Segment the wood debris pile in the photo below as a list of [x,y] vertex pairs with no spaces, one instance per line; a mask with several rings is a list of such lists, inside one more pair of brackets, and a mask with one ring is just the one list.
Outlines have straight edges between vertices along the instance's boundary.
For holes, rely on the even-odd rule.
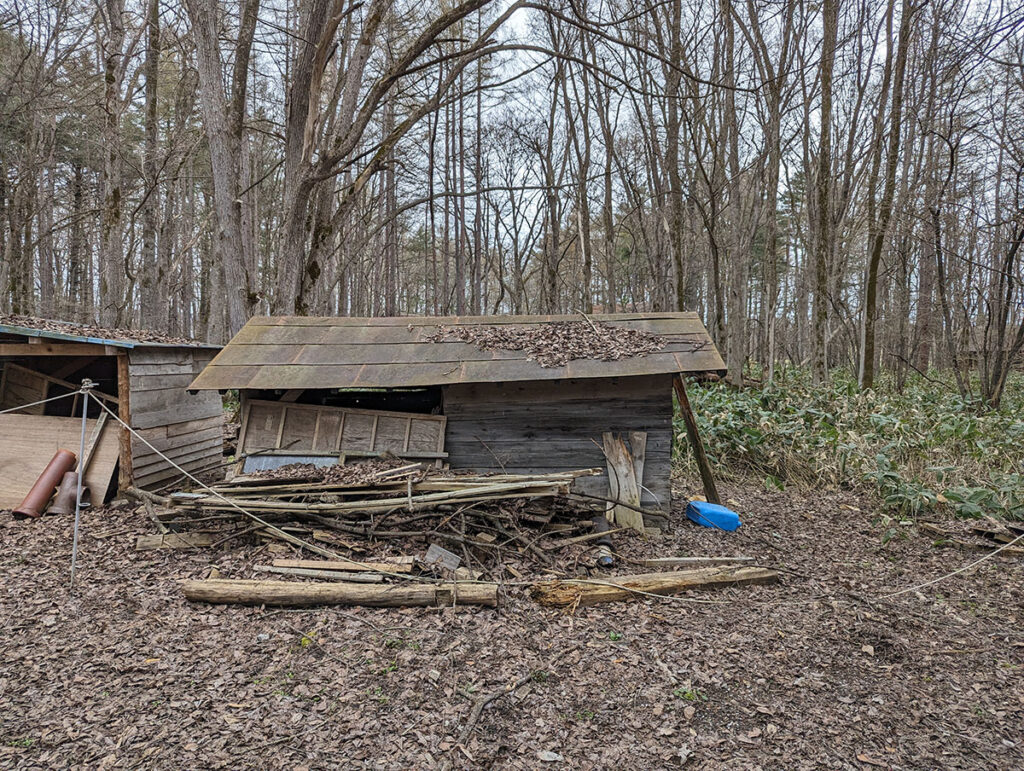
[[[165,533],[207,533],[215,544],[244,536],[283,541],[323,557],[356,559],[372,542],[388,542],[407,553],[422,553],[430,543],[455,553],[462,566],[484,576],[515,576],[516,564],[530,563],[544,567],[554,563],[553,553],[566,546],[595,539],[590,518],[604,507],[604,502],[578,497],[571,489],[577,477],[598,473],[595,469],[537,475],[497,475],[451,474],[420,463],[391,467],[390,463],[379,460],[350,466],[278,469],[275,476],[250,475],[214,486],[212,492],[175,492],[166,497],[135,491],[149,502],[154,520]],[[318,479],[292,477],[302,472]]]
[[586,319],[578,322],[555,322],[527,326],[505,325],[479,326],[441,326],[428,340],[432,342],[462,342],[472,344],[482,350],[491,351],[501,350],[524,351],[527,359],[535,361],[542,367],[554,367],[563,366],[572,360],[585,359],[608,361],[641,356],[660,351],[667,342],[657,335],[645,331],[620,327]]
[[87,337],[148,343],[192,345],[201,342],[187,338],[174,336],[149,330],[117,328],[108,328],[22,315],[0,314],[0,324],[30,328],[36,330]]
[[[580,561],[581,552],[623,529],[594,528],[595,522],[603,522],[607,501],[575,493],[573,483],[581,476],[598,473],[597,469],[530,475],[453,474],[419,463],[397,466],[379,460],[329,472],[313,467],[283,468],[275,474],[240,477],[202,492],[176,492],[165,498],[136,490],[162,534],[140,537],[137,549],[215,547],[242,537],[280,541],[316,555],[320,559],[279,558],[251,566],[254,576],[227,579],[214,572],[209,578],[184,582],[185,597],[196,602],[281,606],[354,605],[377,607],[468,605],[497,606],[503,584],[530,585],[532,598],[540,604],[573,612],[579,607],[631,598],[674,594],[695,588],[764,583],[778,580],[774,571],[738,564],[744,560],[677,558],[669,563],[693,569],[662,573],[604,577]],[[267,547],[279,555],[288,548],[269,542]]]

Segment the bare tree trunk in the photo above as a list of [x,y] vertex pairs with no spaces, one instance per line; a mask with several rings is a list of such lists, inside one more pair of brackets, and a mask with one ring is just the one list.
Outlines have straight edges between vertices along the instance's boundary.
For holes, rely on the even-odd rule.
[[224,296],[228,335],[233,335],[247,321],[254,303],[255,295],[247,266],[254,263],[254,244],[242,221],[241,141],[249,58],[260,0],[245,0],[234,55],[234,76],[229,101],[222,72],[223,68],[219,46],[219,29],[216,0],[187,0],[186,4],[196,45],[196,65],[199,76],[200,100],[213,174],[212,187],[216,226],[214,253],[223,270],[226,291]]
[[819,382],[826,380],[828,368],[827,347],[827,310],[829,294],[828,271],[832,237],[832,209],[831,202],[832,154],[831,137],[833,82],[833,68],[836,48],[838,20],[837,0],[822,0],[823,36],[820,70],[821,104],[820,111],[820,134],[814,186],[817,202],[817,229],[814,259],[813,348],[813,370],[815,379]]
[[123,193],[121,132],[123,68],[125,37],[123,0],[104,0],[101,15],[103,23],[102,53],[104,73],[104,87],[102,137],[103,164],[101,181],[102,199],[100,214],[100,316],[103,323],[116,326],[123,324],[126,307],[125,288],[125,256],[123,246]]
[[157,275],[157,234],[161,195],[157,173],[158,131],[157,109],[158,93],[159,63],[161,53],[159,0],[148,0],[146,57],[144,65],[145,85],[145,135],[142,168],[144,187],[142,250],[140,276],[140,319],[142,327],[160,329],[161,309],[167,303],[160,301],[161,293]]
[[862,338],[859,377],[859,384],[862,389],[873,388],[876,359],[875,344],[875,325],[877,309],[877,289],[879,268],[889,222],[891,218],[899,153],[904,83],[913,16],[917,9],[911,7],[909,0],[903,0],[897,52],[895,59],[889,129],[889,142],[885,180],[878,221],[869,223],[872,240],[866,282],[864,307],[862,321]]

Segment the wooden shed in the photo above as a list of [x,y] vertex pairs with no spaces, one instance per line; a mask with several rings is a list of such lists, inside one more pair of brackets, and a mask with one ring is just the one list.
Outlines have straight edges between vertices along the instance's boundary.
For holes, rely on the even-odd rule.
[[[221,347],[150,333],[103,329],[27,317],[0,317],[0,411],[77,391],[85,377],[96,383],[91,395],[104,401],[144,439],[185,469],[195,470],[219,463],[222,457],[223,407],[218,393],[189,393],[186,388]],[[82,397],[71,396],[0,416],[0,509],[17,505],[39,460],[35,454],[47,461],[55,442],[78,452]],[[112,486],[112,472],[116,464],[118,486],[158,487],[179,474],[169,464],[111,419],[99,427],[105,443],[115,449],[94,459],[87,476],[97,499]],[[90,433],[96,429],[103,410],[92,403],[87,415]]]
[[[667,508],[671,497],[670,466],[673,437],[672,380],[679,373],[721,372],[725,367],[698,316],[694,312],[598,315],[594,321],[656,335],[664,346],[658,351],[611,360],[575,359],[558,366],[543,366],[522,350],[485,349],[469,342],[451,342],[445,333],[458,328],[525,328],[548,324],[581,323],[581,316],[345,318],[277,317],[251,319],[190,385],[195,390],[239,389],[242,402],[241,470],[249,471],[295,461],[333,463],[342,457],[371,456],[387,451],[399,456],[448,463],[452,468],[511,473],[536,473],[604,466],[603,433],[646,432],[646,456],[642,480],[644,505]],[[589,477],[587,484],[607,492],[607,478]]]

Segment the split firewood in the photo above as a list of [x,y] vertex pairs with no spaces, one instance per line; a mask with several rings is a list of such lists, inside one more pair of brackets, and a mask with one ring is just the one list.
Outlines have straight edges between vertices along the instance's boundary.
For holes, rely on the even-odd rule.
[[544,606],[568,608],[628,599],[648,595],[674,595],[693,588],[710,588],[734,585],[777,583],[778,575],[775,571],[754,567],[722,568],[709,567],[695,570],[610,577],[598,580],[561,580],[538,583],[531,588],[531,597]]
[[404,582],[400,584],[378,585],[349,584],[345,583],[313,584],[291,582],[217,579],[183,582],[183,592],[189,601],[219,604],[267,605],[273,606],[300,607],[323,605],[338,605],[380,607],[445,606],[452,605],[479,605],[496,607],[498,603],[498,585],[493,583],[424,583]]

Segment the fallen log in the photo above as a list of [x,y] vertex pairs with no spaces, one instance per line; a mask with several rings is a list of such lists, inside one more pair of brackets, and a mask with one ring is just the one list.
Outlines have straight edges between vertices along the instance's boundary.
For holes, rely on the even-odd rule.
[[189,601],[222,604],[289,606],[342,605],[356,606],[387,607],[470,605],[497,606],[497,584],[452,582],[443,584],[415,583],[410,582],[392,585],[372,585],[339,583],[319,584],[273,581],[210,579],[183,582],[183,592]]
[[721,586],[776,583],[778,579],[778,573],[766,569],[749,567],[727,568],[708,567],[694,570],[609,577],[603,579],[551,581],[534,584],[530,591],[532,598],[542,605],[550,607],[575,607],[628,599],[634,597],[642,597],[647,594],[664,595],[674,595],[693,588],[712,588]]

